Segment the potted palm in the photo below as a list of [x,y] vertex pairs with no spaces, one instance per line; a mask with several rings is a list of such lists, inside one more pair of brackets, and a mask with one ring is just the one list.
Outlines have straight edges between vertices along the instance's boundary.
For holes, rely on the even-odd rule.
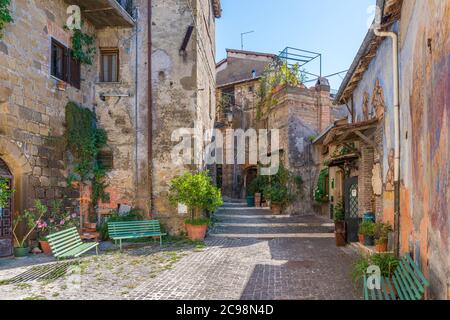
[[[24,257],[29,253],[30,249],[28,245],[27,241],[31,235],[37,227],[39,222],[45,214],[42,203],[37,199],[35,203],[35,208],[30,210],[26,210],[21,214],[17,216],[14,220],[13,229],[13,234],[16,246],[14,248],[14,255],[17,257]],[[25,224],[25,230],[22,237],[19,233],[17,229],[21,224]]]
[[377,222],[374,227],[374,232],[376,240],[375,242],[376,250],[376,251],[380,253],[387,252],[388,242],[388,237],[390,232],[393,232],[392,226],[389,223]]
[[181,176],[176,178],[171,181],[169,200],[173,205],[182,204],[188,207],[191,216],[185,220],[185,225],[188,238],[194,241],[199,241],[204,240],[210,221],[204,214],[205,211],[212,213],[216,211],[223,203],[222,197],[219,189],[213,183],[206,171],[195,173],[188,172]]
[[334,214],[335,232],[336,246],[341,247],[346,245],[346,233],[345,216],[345,212],[344,210],[342,201],[339,201],[334,208]]

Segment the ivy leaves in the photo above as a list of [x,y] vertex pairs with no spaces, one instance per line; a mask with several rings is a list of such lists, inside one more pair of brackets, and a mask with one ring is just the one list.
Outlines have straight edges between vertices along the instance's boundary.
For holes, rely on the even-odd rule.
[[72,56],[77,60],[84,64],[91,65],[93,64],[94,58],[96,52],[95,43],[95,37],[84,33],[78,29],[73,30],[72,43]]
[[10,198],[15,191],[16,190],[10,189],[8,179],[1,177],[0,178],[0,208],[5,208],[8,204]]
[[80,107],[75,102],[69,102],[66,107],[65,111],[66,123],[66,130],[65,135],[66,149],[70,152],[73,157],[73,167],[72,171],[69,175],[68,181],[69,185],[73,181],[79,181],[84,182],[89,180],[92,184],[92,201],[95,205],[99,199],[106,200],[108,197],[104,190],[108,186],[104,180],[106,176],[106,171],[97,159],[99,153],[102,148],[106,146],[107,140],[107,135],[105,131],[97,127],[96,118],[94,113],[88,109]]
[[11,15],[9,7],[11,0],[0,0],[0,40],[2,37],[2,31],[4,28],[6,24],[13,22],[13,19]]

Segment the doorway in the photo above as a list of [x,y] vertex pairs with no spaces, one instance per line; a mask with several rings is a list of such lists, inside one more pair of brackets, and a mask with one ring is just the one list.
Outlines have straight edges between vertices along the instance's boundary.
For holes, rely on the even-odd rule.
[[[13,249],[12,221],[13,205],[13,195],[9,200],[7,206],[4,208],[0,208],[0,257],[4,257],[12,255]],[[13,186],[13,177],[8,167],[4,161],[0,158],[0,177],[7,180],[10,190]]]
[[358,229],[359,225],[358,206],[358,177],[352,177],[345,180],[345,219],[347,228],[347,242],[358,242]]

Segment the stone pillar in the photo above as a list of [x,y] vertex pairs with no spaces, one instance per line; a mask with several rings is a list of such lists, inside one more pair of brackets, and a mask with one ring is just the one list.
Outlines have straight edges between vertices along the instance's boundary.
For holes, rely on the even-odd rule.
[[374,148],[363,144],[361,148],[361,155],[359,167],[359,184],[358,188],[359,194],[358,200],[359,208],[359,212],[360,216],[367,212],[373,212],[374,209],[372,201],[373,197],[372,176],[372,172],[374,164]]

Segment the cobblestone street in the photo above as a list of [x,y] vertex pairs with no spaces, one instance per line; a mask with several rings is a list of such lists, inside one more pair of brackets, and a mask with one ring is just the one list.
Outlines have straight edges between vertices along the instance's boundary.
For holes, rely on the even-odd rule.
[[239,204],[228,204],[217,213],[216,227],[206,241],[206,248],[201,252],[186,256],[172,269],[162,273],[153,279],[149,280],[131,292],[128,298],[133,299],[246,299],[358,299],[359,296],[350,279],[350,268],[357,254],[353,249],[335,247],[333,229],[331,221],[313,216],[302,217],[272,216],[269,210],[244,208]]

